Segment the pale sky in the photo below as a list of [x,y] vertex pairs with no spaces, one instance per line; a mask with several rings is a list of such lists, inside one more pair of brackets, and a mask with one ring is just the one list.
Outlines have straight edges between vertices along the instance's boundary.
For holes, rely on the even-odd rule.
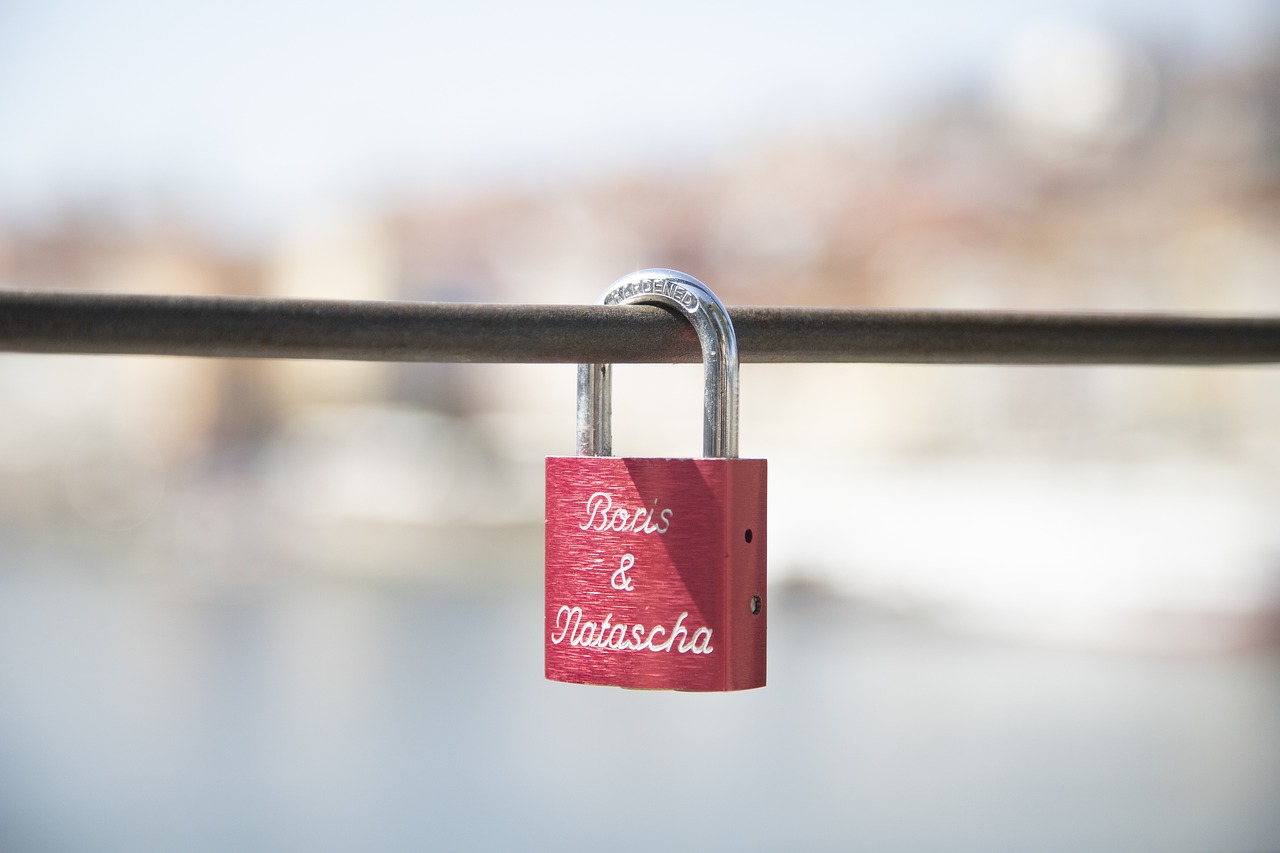
[[465,4],[267,0],[0,0],[0,215],[38,215],[68,199],[93,195],[123,202],[167,193],[219,220],[265,229],[307,210],[408,187],[445,187],[652,167],[669,162],[713,160],[758,138],[814,128],[870,125],[946,86],[981,82],[993,58],[1021,28],[1050,18],[1155,32],[1168,41],[1211,53],[1235,50],[1275,6],[1253,0],[1054,0],[1050,2],[909,0],[893,3],[652,0],[624,5],[578,0],[474,0]]

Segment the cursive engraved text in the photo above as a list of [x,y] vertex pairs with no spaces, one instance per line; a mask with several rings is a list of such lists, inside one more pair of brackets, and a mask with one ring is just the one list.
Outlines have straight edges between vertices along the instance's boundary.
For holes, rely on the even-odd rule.
[[551,644],[558,645],[566,641],[572,646],[622,651],[670,652],[700,654],[711,654],[714,650],[711,645],[712,629],[704,626],[691,631],[683,624],[690,614],[682,612],[671,630],[659,624],[648,629],[640,623],[630,625],[612,622],[613,614],[609,613],[599,622],[584,619],[582,607],[564,605],[558,609],[554,628],[550,635]]
[[674,512],[668,508],[657,510],[657,498],[653,502],[653,507],[640,507],[629,510],[624,507],[614,508],[614,497],[609,493],[601,491],[593,493],[587,500],[585,508],[586,520],[578,525],[581,530],[631,532],[662,535],[669,531]]

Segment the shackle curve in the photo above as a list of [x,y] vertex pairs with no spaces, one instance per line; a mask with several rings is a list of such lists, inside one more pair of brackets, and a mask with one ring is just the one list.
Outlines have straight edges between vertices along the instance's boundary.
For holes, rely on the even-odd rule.
[[[697,333],[703,354],[704,376],[703,454],[707,457],[736,458],[738,454],[739,357],[735,333],[727,310],[707,286],[688,274],[669,269],[655,268],[642,270],[620,278],[603,294],[599,302],[605,305],[652,304],[674,308],[691,323]],[[577,451],[580,456],[611,456],[611,364],[579,364],[577,391]]]

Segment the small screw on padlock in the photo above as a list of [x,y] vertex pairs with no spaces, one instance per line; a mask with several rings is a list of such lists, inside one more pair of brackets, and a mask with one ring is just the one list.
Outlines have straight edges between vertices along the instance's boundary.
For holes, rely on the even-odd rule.
[[610,456],[611,385],[609,365],[585,363],[578,368],[578,456],[546,458],[545,677],[566,682],[691,691],[729,691],[764,686],[766,673],[766,460],[737,458],[738,360],[736,340],[729,314],[710,290],[694,278],[671,270],[649,269],[620,278],[602,297],[603,304],[650,303],[674,307],[694,325],[702,347],[704,366],[704,459],[622,458]]

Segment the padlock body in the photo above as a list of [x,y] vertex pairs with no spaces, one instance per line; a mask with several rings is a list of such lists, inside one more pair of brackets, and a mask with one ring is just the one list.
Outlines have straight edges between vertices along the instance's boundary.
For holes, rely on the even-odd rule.
[[764,687],[766,673],[767,461],[760,459],[673,459],[576,456],[546,459],[545,666],[547,679],[566,682],[691,691],[724,691]]

